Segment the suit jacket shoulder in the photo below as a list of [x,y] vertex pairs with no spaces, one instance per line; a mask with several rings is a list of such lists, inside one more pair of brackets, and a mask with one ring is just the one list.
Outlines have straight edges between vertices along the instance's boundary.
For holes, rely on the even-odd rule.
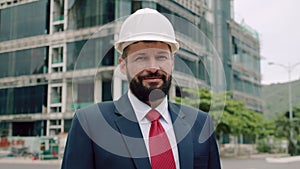
[[[112,101],[94,104],[81,109],[75,113],[70,131],[68,137],[62,165],[62,169],[83,169],[87,168],[94,169],[99,169],[103,168],[107,169],[124,168],[124,166],[129,169],[150,169],[151,167],[140,128],[127,95],[123,95],[118,101]],[[176,140],[178,144],[178,148],[181,168],[188,169],[206,168],[207,169],[218,169],[220,166],[218,151],[216,141],[214,137],[212,124],[211,119],[208,114],[190,107],[172,103],[169,103],[169,110],[173,124]]]

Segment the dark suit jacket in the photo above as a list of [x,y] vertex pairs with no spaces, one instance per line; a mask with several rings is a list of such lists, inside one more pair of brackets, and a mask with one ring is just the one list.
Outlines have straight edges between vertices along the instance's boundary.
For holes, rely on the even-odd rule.
[[[95,104],[79,110],[75,113],[69,133],[62,164],[62,169],[119,169],[123,168],[128,169],[150,169],[151,167],[142,135],[141,131],[132,107],[127,96],[128,95],[124,95],[117,101],[106,102]],[[180,169],[221,169],[218,149],[213,129],[212,121],[207,114],[195,109],[177,104],[169,103],[169,109],[177,142],[180,165]]]

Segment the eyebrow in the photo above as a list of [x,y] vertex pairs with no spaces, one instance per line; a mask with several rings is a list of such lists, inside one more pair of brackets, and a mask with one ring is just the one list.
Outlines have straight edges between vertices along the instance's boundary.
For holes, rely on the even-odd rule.
[[[134,57],[138,56],[141,55],[139,56],[143,55],[141,56],[147,55],[147,53],[141,52],[142,53],[137,53],[132,56]],[[169,52],[164,51],[160,51],[156,53],[159,54],[165,54],[169,55],[171,53]]]
[[158,54],[170,54],[170,52],[164,51],[159,51]]
[[[139,55],[147,55],[147,53],[141,51],[140,53],[139,51],[131,55],[134,57],[135,57]],[[168,51],[158,51],[157,54],[169,54],[167,55],[172,54]]]
[[134,53],[133,56],[142,55],[146,55],[146,53],[142,52],[136,52],[138,53]]

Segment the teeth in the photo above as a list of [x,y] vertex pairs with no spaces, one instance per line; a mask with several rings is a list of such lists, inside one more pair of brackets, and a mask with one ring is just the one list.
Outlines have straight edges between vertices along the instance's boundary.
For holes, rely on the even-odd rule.
[[147,77],[149,78],[145,78],[148,79],[156,79],[160,77]]
[[147,76],[143,77],[143,79],[161,79],[163,77],[161,76]]

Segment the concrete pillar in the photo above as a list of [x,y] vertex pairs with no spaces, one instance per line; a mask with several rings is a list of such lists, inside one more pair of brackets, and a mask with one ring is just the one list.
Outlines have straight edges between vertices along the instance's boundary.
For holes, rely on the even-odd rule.
[[46,136],[50,136],[50,120],[47,120],[46,123]]
[[169,100],[175,102],[176,93],[176,89],[175,85],[171,85],[171,87],[169,91]]
[[96,76],[94,84],[94,102],[97,103],[102,101],[102,81],[101,76]]
[[61,102],[62,103],[61,112],[64,113],[66,112],[66,108],[67,104],[66,106],[68,96],[67,95],[67,84],[66,79],[63,79],[62,87]]
[[13,131],[12,126],[12,122],[8,122],[8,136],[12,136],[13,134],[12,135]]
[[118,77],[115,77],[114,75],[113,82],[113,100],[116,100],[121,97],[122,93],[122,79]]
[[73,89],[72,82],[71,84],[70,82],[66,84],[66,104],[65,111],[68,112],[73,111],[71,108],[71,107],[73,103],[74,91],[71,90]]

